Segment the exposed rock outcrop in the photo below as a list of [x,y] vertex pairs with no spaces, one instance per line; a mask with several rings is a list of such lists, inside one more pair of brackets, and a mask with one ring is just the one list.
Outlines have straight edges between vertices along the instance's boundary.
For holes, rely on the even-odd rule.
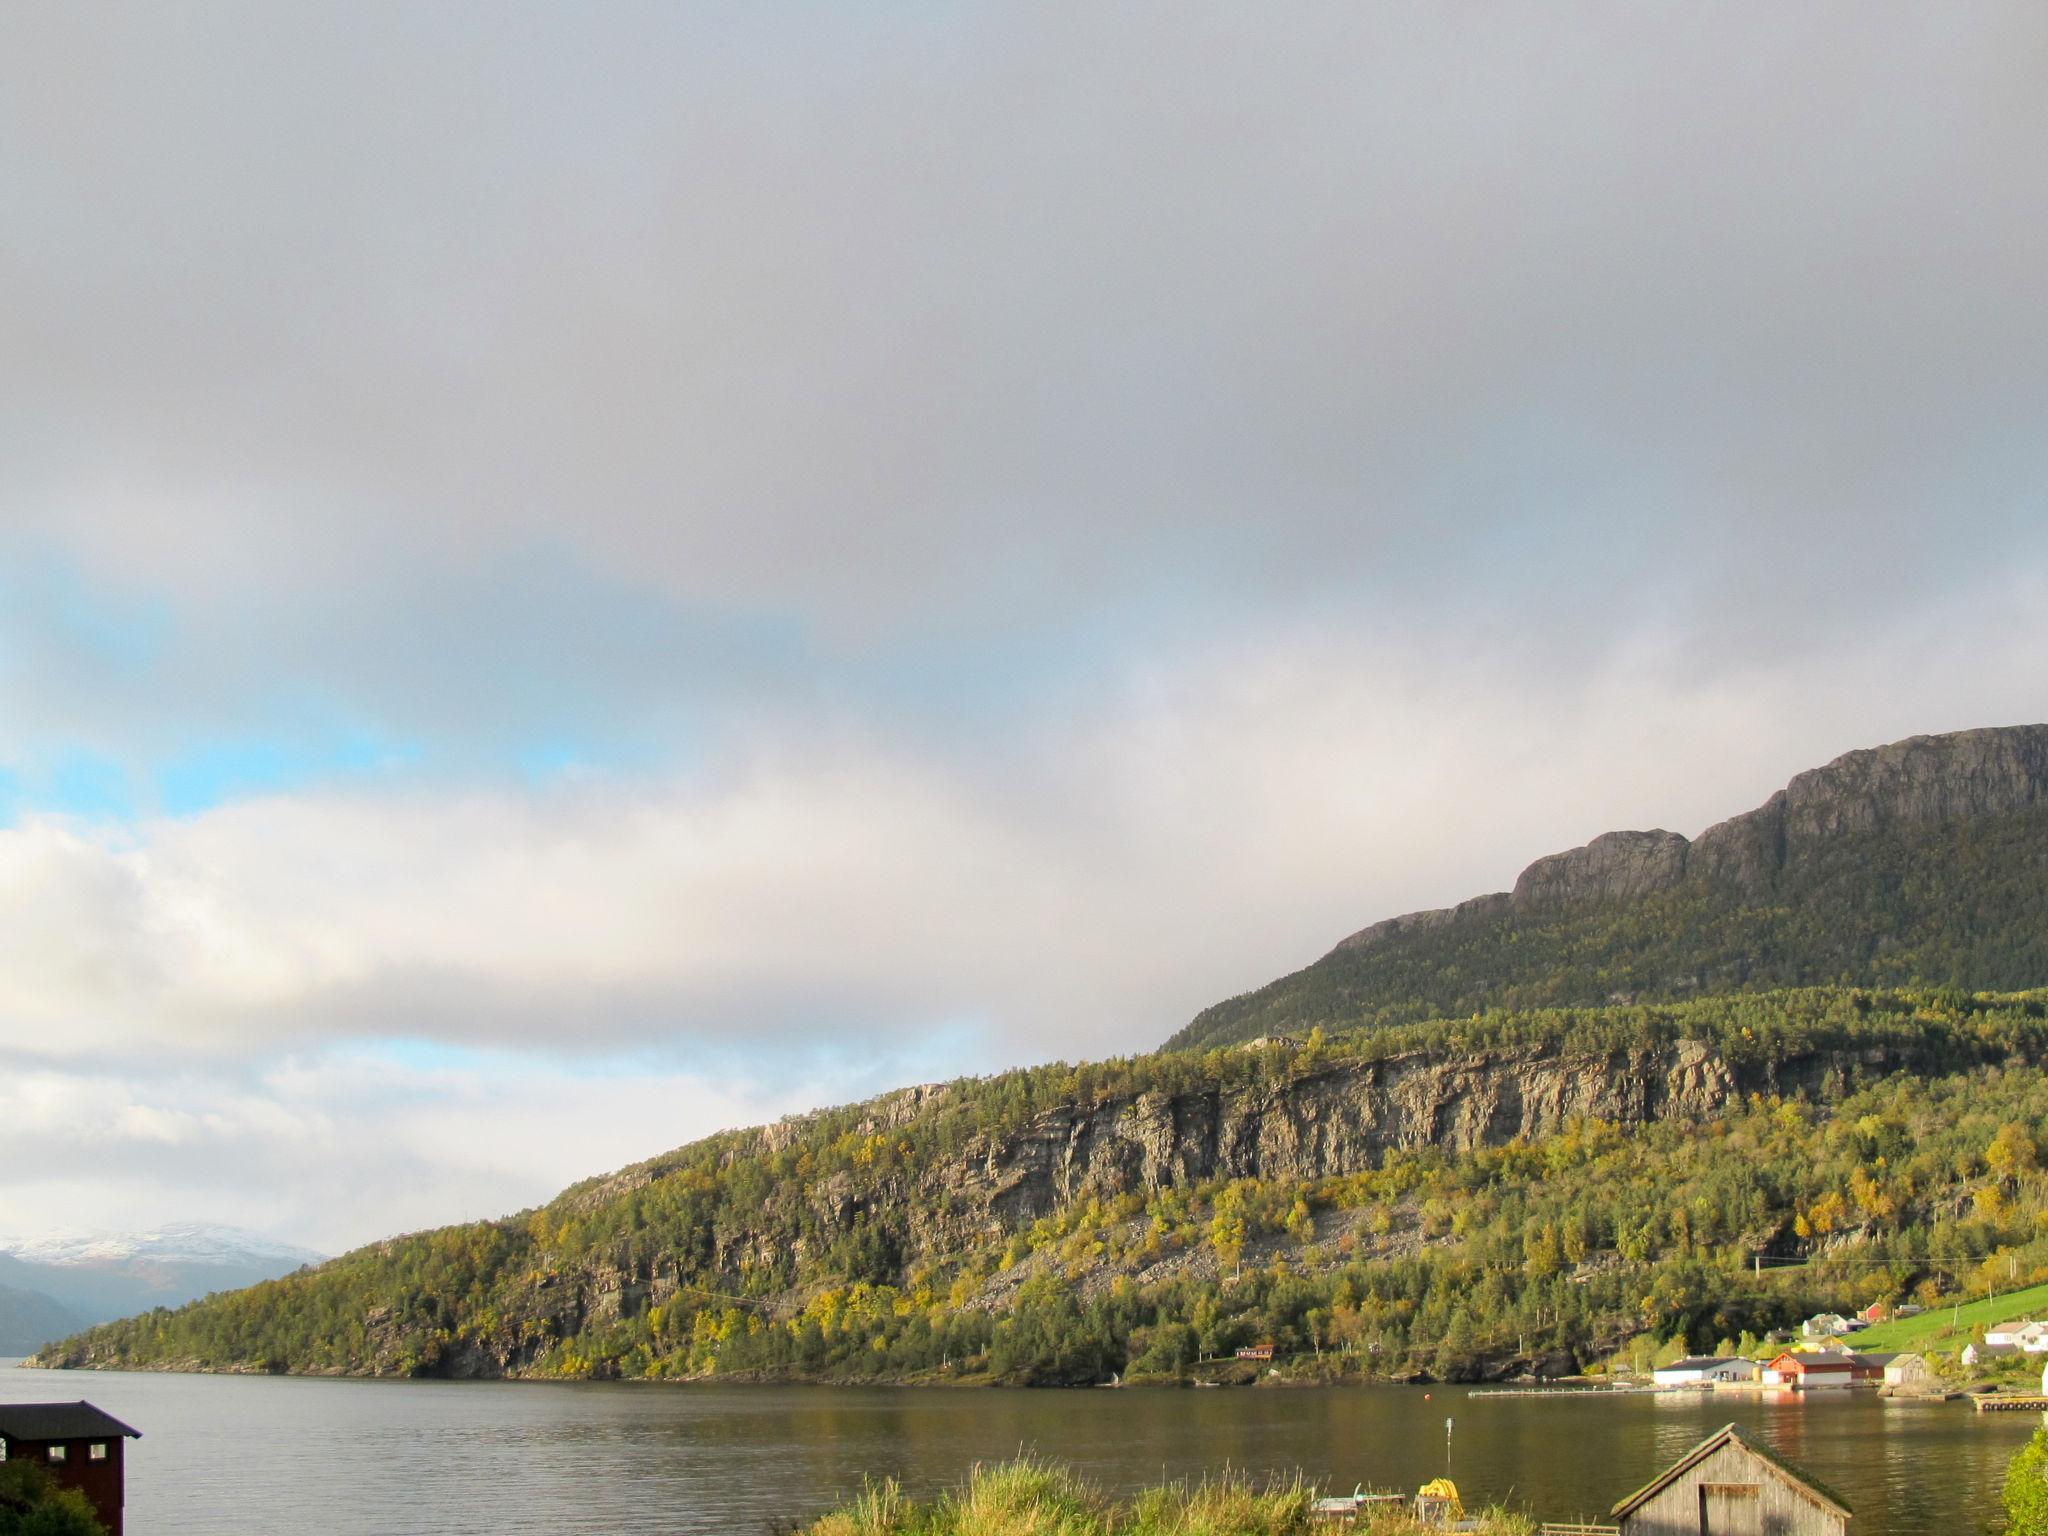
[[1897,827],[1935,825],[2048,805],[2048,725],[2025,725],[1917,737],[1845,755],[1824,766],[1799,774],[1762,806],[1706,829],[1695,841],[1665,830],[1609,832],[1576,849],[1540,858],[1523,871],[1510,892],[1481,896],[1453,907],[1412,913],[1377,922],[1341,941],[1338,950],[1365,948],[1410,933],[1519,908],[1585,901],[1637,899],[1693,881],[1717,883],[1746,900],[1765,899],[1800,862],[1817,857],[1835,839]]

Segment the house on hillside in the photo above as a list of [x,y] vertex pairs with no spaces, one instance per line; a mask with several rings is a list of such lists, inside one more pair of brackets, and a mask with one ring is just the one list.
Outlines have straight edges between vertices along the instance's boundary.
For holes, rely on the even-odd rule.
[[1731,1423],[1698,1444],[1650,1483],[1614,1506],[1613,1515],[1622,1536],[1811,1536],[1845,1536],[1852,1510],[1839,1496],[1747,1436]]
[[1758,1373],[1757,1362],[1745,1358],[1707,1357],[1688,1357],[1657,1368],[1653,1372],[1653,1381],[1660,1386],[1712,1385],[1718,1383],[1735,1383],[1755,1380]]
[[2029,1319],[2002,1322],[1986,1330],[1984,1342],[1990,1345],[2007,1345],[2026,1353],[2048,1352],[2048,1325]]
[[1838,1337],[1851,1331],[1859,1325],[1835,1313],[1822,1313],[1808,1319],[1801,1326],[1801,1335],[1808,1339]]
[[42,1464],[60,1486],[82,1492],[110,1536],[121,1536],[124,1495],[123,1455],[125,1438],[140,1438],[140,1432],[82,1400],[74,1403],[0,1404],[0,1462],[26,1460]]
[[1249,1361],[1271,1361],[1275,1354],[1275,1345],[1269,1341],[1237,1348],[1234,1355],[1237,1359]]
[[1992,1343],[1988,1341],[1974,1342],[1963,1348],[1961,1357],[1963,1365],[1972,1367],[1989,1360],[2019,1354],[2018,1346],[2010,1343]]
[[1856,1314],[1858,1320],[1867,1325],[1874,1325],[1887,1320],[1892,1314],[1889,1303],[1876,1300]]
[[1855,1379],[1855,1368],[1848,1354],[1785,1351],[1766,1364],[1760,1374],[1763,1385],[1805,1391],[1850,1387]]

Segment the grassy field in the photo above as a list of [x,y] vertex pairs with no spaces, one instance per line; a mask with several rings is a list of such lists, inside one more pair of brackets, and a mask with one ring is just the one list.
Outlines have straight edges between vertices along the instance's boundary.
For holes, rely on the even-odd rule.
[[1847,1342],[1858,1351],[1958,1350],[1971,1339],[1977,1329],[2016,1318],[2048,1318],[2048,1284],[2041,1284],[1957,1307],[1941,1306],[1915,1316],[1880,1324],[1848,1336]]

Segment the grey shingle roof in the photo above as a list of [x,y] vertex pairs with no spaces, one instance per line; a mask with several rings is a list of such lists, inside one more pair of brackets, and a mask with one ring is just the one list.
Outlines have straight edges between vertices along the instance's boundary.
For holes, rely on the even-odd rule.
[[40,1442],[122,1437],[141,1438],[139,1432],[89,1403],[82,1400],[68,1403],[0,1404],[0,1435],[12,1440]]

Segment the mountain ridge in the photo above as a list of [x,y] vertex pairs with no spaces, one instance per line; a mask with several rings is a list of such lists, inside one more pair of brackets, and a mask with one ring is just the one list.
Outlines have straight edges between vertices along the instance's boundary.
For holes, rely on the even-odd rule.
[[[539,1210],[391,1239],[249,1289],[95,1328],[43,1352],[41,1365],[400,1375],[1091,1382],[1120,1372],[1180,1378],[1248,1342],[1275,1339],[1318,1372],[1460,1376],[1584,1363],[1638,1336],[1700,1350],[1830,1309],[2048,1274],[2048,726],[1917,739],[1843,757],[1691,841],[1663,831],[1612,834],[1533,865],[1513,891],[1403,923],[1206,1014],[1202,1046],[927,1085],[701,1140],[567,1189]],[[1764,1253],[1805,1262],[1783,1282],[1755,1266]]]
[[96,1323],[166,1305],[175,1306],[216,1291],[234,1290],[323,1260],[324,1255],[239,1228],[204,1222],[172,1222],[141,1232],[70,1230],[0,1237],[0,1285],[39,1295],[70,1321],[44,1338],[85,1323]]
[[[1653,1317],[1701,1346],[1842,1304],[1873,1282],[1896,1295],[1928,1277],[1930,1254],[2000,1253],[1997,1274],[2047,1272],[2048,995],[1819,991],[1462,1019],[1206,1053],[1171,1052],[931,1086],[705,1140],[567,1189],[538,1211],[391,1239],[252,1288],[98,1327],[45,1350],[33,1363],[51,1367],[398,1375],[1089,1382],[1119,1371],[1173,1375],[1263,1337],[1308,1355],[1324,1338],[1349,1344],[1331,1371],[1465,1376],[1598,1358]],[[1813,1261],[1791,1288],[1749,1271],[1764,1251]],[[1861,1244],[1839,1275],[1826,1261],[1846,1241]],[[1996,1200],[1981,1194],[1987,1157],[1999,1180]]]
[[[1857,871],[1836,869],[1846,851],[1937,845],[1975,824],[2026,825],[2027,842],[2048,851],[2048,725],[2032,724],[1919,736],[1852,752],[1798,774],[1760,806],[1713,824],[1692,839],[1665,829],[1611,831],[1529,863],[1509,889],[1377,921],[1347,936],[1304,969],[1205,1009],[1167,1042],[1168,1048],[1201,1048],[1304,1027],[1341,1028],[1386,1021],[1374,1011],[1410,1017],[1490,1006],[1589,1004],[1645,994],[1631,987],[1529,998],[1498,995],[1513,982],[1501,962],[1529,925],[1577,925],[1559,936],[1565,947],[1583,950],[1597,921],[1615,914],[1679,907],[1704,931],[1739,927],[1741,941],[1723,947],[1761,951],[1781,963],[1764,978],[1770,985],[1898,981],[1902,976],[1853,973],[1860,956],[1818,946],[1806,955],[1775,957],[1784,935],[1738,914],[1758,914],[1790,900],[1813,902],[1819,886],[1845,884]],[[1431,949],[1460,949],[1433,966],[1437,973],[1494,966],[1495,986],[1428,987],[1416,999],[1389,996],[1371,972],[1380,958]],[[2030,957],[2026,967],[1980,976],[1914,977],[1991,986],[2024,986],[2048,973]],[[1650,995],[1686,995],[1726,978],[1678,976],[1651,979]],[[1873,949],[1892,941],[1914,921],[1946,910],[1923,904],[1870,934]],[[1295,982],[1343,969],[1341,1007],[1321,1007],[1331,989]]]
[[1905,822],[1919,825],[2019,810],[2048,802],[2048,723],[1922,735],[1844,754],[1820,767],[1799,772],[1761,806],[1711,825],[1692,839],[1664,829],[1609,831],[1581,846],[1537,858],[1520,873],[1509,891],[1481,895],[1447,908],[1421,910],[1382,920],[1338,942],[1337,949],[1365,947],[1375,939],[1496,902],[1527,905],[1546,900],[1637,897],[1671,887],[1690,877],[1720,878],[1756,894],[1770,889],[1786,867],[1822,837]]

